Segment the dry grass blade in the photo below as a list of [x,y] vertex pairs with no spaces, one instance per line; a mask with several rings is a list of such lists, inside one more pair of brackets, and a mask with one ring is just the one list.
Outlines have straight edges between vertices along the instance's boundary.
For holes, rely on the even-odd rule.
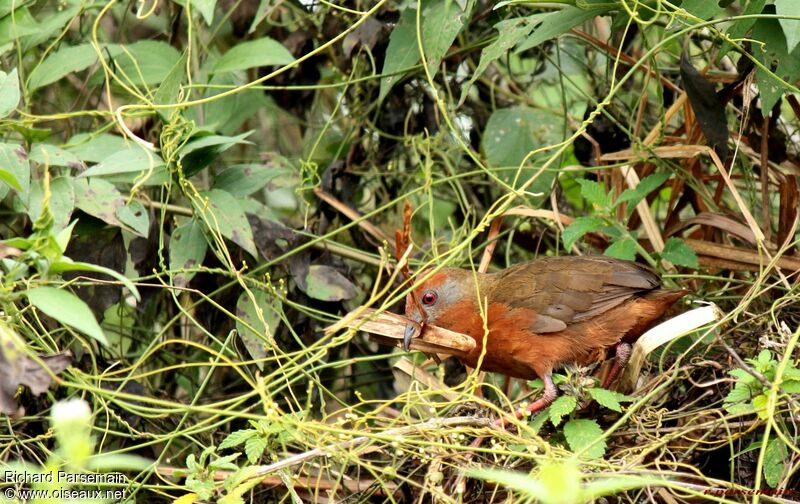
[[688,311],[666,321],[650,329],[638,339],[634,345],[630,359],[620,378],[618,388],[623,391],[629,391],[634,390],[642,367],[648,354],[663,344],[685,335],[705,325],[722,319],[722,311],[713,303],[706,306]]

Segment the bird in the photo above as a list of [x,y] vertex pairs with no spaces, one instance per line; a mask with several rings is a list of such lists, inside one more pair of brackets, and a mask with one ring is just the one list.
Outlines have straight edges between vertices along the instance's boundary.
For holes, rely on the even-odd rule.
[[[583,366],[603,360],[613,352],[613,365],[602,386],[607,389],[625,365],[631,353],[631,345],[677,301],[689,292],[678,289],[662,289],[660,276],[649,267],[630,261],[604,256],[556,256],[534,259],[494,273],[482,273],[460,268],[443,268],[435,272],[430,269],[421,272],[421,278],[433,274],[406,296],[405,315],[412,322],[405,327],[403,345],[407,352],[413,338],[430,324],[467,335],[476,341],[475,349],[459,359],[467,366],[527,380],[540,378],[544,385],[543,396],[526,407],[528,414],[544,409],[556,399],[558,392],[552,380],[552,371],[571,364]],[[525,413],[521,410],[515,414],[519,418]]]

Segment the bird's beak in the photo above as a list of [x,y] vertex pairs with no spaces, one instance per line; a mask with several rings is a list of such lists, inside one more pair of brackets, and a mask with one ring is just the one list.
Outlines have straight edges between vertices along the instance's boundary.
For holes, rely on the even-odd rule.
[[406,325],[403,341],[403,348],[406,352],[410,352],[410,345],[413,338],[417,330],[417,326],[410,324]]

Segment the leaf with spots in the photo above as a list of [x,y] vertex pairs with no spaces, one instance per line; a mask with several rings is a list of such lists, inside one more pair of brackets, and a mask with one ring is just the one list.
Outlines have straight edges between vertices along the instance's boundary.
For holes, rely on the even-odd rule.
[[169,249],[170,259],[169,263],[170,269],[175,275],[172,280],[177,287],[185,287],[195,275],[196,271],[188,271],[201,265],[206,255],[208,244],[203,232],[202,225],[197,221],[193,219],[177,228],[172,232]]
[[75,206],[84,212],[101,220],[113,226],[119,227],[134,232],[117,217],[117,210],[125,206],[125,202],[120,192],[109,182],[98,178],[84,179],[75,178],[71,180],[75,198]]
[[238,245],[252,256],[257,257],[257,250],[255,245],[251,227],[237,200],[230,193],[217,189],[213,189],[202,194],[207,198],[207,206],[197,209],[203,216],[204,221],[209,228]]
[[22,145],[5,143],[0,143],[0,200],[7,194],[8,186],[15,190],[23,200],[27,200],[30,188],[30,167],[27,153]]
[[303,289],[307,295],[315,299],[332,302],[353,298],[356,294],[356,287],[343,275],[331,266],[321,265],[311,265],[305,278],[305,285]]
[[[263,291],[252,290],[252,297],[247,292],[243,292],[238,299],[236,307],[236,328],[250,355],[256,360],[263,359],[267,356],[267,345],[272,343],[276,329],[280,323],[280,313],[282,309],[282,304],[280,300]],[[259,369],[263,369],[263,362],[258,362]]]

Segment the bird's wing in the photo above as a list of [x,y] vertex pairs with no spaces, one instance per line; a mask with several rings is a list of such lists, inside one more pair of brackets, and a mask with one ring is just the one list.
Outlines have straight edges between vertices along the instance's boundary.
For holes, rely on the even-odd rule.
[[631,262],[600,256],[582,257],[559,257],[545,258],[515,266],[494,275],[490,301],[505,304],[512,308],[532,309],[537,315],[529,329],[537,333],[557,332],[566,328],[568,324],[589,319],[614,308],[639,293],[657,288],[661,282],[657,274],[648,268]]

